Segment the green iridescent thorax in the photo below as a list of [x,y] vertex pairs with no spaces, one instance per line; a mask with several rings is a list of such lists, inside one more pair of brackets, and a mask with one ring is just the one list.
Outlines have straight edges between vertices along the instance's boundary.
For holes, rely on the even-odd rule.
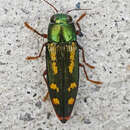
[[48,41],[51,42],[64,43],[62,42],[76,41],[76,32],[74,24],[72,20],[71,16],[70,16],[66,14],[56,14],[52,16],[50,22],[48,29]]

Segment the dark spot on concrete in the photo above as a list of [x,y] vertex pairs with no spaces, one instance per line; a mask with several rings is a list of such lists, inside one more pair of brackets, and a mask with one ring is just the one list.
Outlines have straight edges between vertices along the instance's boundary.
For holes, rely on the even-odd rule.
[[11,54],[11,50],[8,50],[7,53],[7,55],[10,55]]
[[74,18],[78,17],[76,16],[78,15],[74,15]]
[[84,100],[85,104],[87,101],[87,97],[85,97]]
[[129,54],[130,54],[130,48],[125,51]]
[[118,21],[116,20],[114,20],[115,24],[115,26],[118,26]]
[[122,18],[122,22],[123,21],[126,19]]
[[111,56],[111,52],[108,52],[107,56]]
[[20,120],[29,121],[31,121],[35,119],[33,118],[32,118],[30,113],[25,113],[25,115],[21,115],[20,118]]
[[46,124],[46,122],[41,123],[44,124]]
[[7,64],[0,61],[0,65],[5,65]]
[[113,71],[109,71],[110,75],[112,72]]
[[91,121],[89,119],[85,119],[84,122],[86,124],[91,124]]
[[35,97],[37,94],[36,93],[32,96]]
[[121,62],[122,65],[125,65],[125,63]]
[[98,31],[100,35],[104,32],[101,30]]
[[113,34],[111,34],[111,38],[112,38],[116,35]]
[[41,101],[37,101],[39,102],[35,103],[36,107],[38,107],[40,109],[42,106]]
[[123,43],[123,46],[127,45],[125,44],[127,43]]
[[8,45],[12,45],[12,43],[8,43]]
[[80,2],[79,1],[76,5],[76,8],[80,9]]
[[49,119],[51,115],[51,113],[49,111],[47,114],[47,119]]
[[37,130],[44,130],[42,128],[38,128]]
[[17,45],[18,48],[22,47],[20,46],[22,45]]
[[22,8],[21,11],[26,14],[29,14],[29,11],[27,10]]
[[117,52],[121,50],[121,49],[120,47],[117,51]]
[[88,2],[86,1],[82,2],[85,4]]
[[5,14],[7,14],[8,10],[4,8]]
[[93,63],[96,64],[97,62],[93,60]]
[[16,39],[16,42],[20,42],[20,40],[18,39]]
[[27,91],[27,94],[30,94],[30,91]]

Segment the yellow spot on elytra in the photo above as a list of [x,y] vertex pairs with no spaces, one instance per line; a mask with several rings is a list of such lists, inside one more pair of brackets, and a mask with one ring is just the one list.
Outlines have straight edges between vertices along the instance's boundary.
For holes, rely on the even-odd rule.
[[59,91],[59,89],[56,84],[52,83],[50,86],[50,88],[57,91],[58,93]]
[[48,45],[49,53],[50,51],[51,60],[54,61],[56,60],[56,45],[53,43],[52,43]]
[[71,90],[72,89],[73,89],[77,87],[76,83],[74,82],[72,83],[71,83],[69,88],[68,89],[69,93]]
[[51,53],[51,60],[54,61],[56,60],[56,54],[55,53]]
[[56,63],[56,45],[53,43],[52,43],[48,45],[48,50],[49,50],[52,63],[52,69],[55,75],[56,74],[58,73],[58,69]]
[[56,74],[58,73],[58,69],[56,65],[56,62],[52,62],[52,69],[55,75]]
[[60,102],[58,98],[53,98],[52,101],[53,104],[58,105],[60,104]]
[[72,73],[73,71],[74,66],[74,62],[72,61],[69,66],[69,72]]
[[75,46],[75,42],[72,42],[72,46]]
[[72,97],[68,99],[68,104],[70,104],[70,105],[74,104],[74,97],[73,99]]
[[74,51],[72,52],[71,50],[70,59],[70,60],[74,60],[75,52]]
[[75,48],[75,43],[73,41],[72,44],[69,50],[70,52],[70,64],[68,68],[69,68],[69,72],[72,73],[74,68],[74,61],[76,46]]

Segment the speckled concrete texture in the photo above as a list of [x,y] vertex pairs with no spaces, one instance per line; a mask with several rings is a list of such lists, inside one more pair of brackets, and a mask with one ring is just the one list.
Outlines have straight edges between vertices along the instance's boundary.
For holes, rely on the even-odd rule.
[[[45,69],[45,48],[40,59],[32,61],[24,60],[28,56],[38,55],[43,43],[47,41],[29,30],[24,25],[25,20],[32,26],[42,33],[47,33],[47,30],[50,17],[54,14],[54,10],[42,0],[1,0],[0,3],[0,130],[130,130],[130,0],[47,0],[51,3],[59,10],[62,12],[75,8],[86,8],[92,10],[84,11],[77,11],[69,12],[75,22],[82,13],[86,12],[87,15],[80,23],[82,29],[83,37],[78,37],[78,43],[84,47],[87,62],[96,67],[94,70],[86,67],[90,79],[102,81],[103,85],[96,85],[91,83],[86,80],[83,70],[80,68],[80,81],[79,90],[76,103],[73,110],[71,118],[66,124],[62,124],[57,118],[55,114],[52,106],[49,100],[42,102],[42,98],[47,93],[47,88],[42,76]],[[81,54],[79,59],[82,59]]]

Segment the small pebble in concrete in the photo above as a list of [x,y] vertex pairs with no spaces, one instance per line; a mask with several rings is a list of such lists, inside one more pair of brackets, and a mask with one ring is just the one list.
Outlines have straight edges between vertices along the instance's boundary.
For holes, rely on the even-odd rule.
[[32,118],[30,113],[25,113],[25,115],[21,115],[20,118],[20,120],[29,121],[31,121],[35,119],[33,118]]

